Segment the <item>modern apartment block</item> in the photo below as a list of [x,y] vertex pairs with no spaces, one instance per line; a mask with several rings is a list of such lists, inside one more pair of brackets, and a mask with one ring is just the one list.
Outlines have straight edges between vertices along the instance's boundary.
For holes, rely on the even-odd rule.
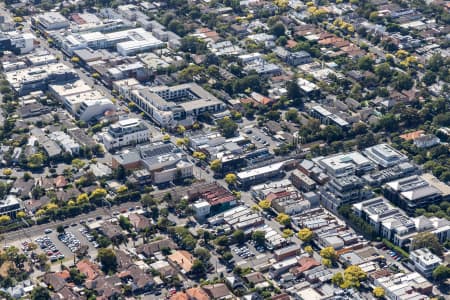
[[148,116],[159,126],[173,128],[180,124],[188,126],[192,125],[198,116],[204,113],[214,113],[222,111],[226,108],[224,103],[195,83],[189,83],[170,87],[166,86],[147,87],[138,89],[131,91],[130,100],[134,102],[138,108],[144,112]]
[[108,150],[114,149],[130,145],[135,145],[144,142],[148,141],[150,137],[150,132],[147,126],[144,121],[134,118],[129,118],[131,119],[121,120],[109,126],[108,131],[102,134],[103,143]]
[[382,167],[386,168],[394,166],[399,164],[405,162],[409,161],[408,157],[391,146],[387,144],[379,144],[374,146],[366,148],[363,153],[370,159]]
[[354,213],[369,223],[380,236],[389,240],[395,244],[402,247],[406,247],[410,246],[418,232],[430,232],[436,235],[439,240],[443,242],[450,237],[450,221],[434,217],[428,218],[421,216],[414,218],[410,218],[400,209],[391,205],[384,197],[378,197],[361,202],[352,205]]
[[403,209],[412,216],[417,208],[424,208],[431,204],[439,203],[440,201],[449,199],[450,195],[450,187],[447,185],[437,180],[433,181],[434,176],[420,176],[416,175],[408,177],[386,183],[383,187],[383,193],[386,198]]
[[351,175],[360,175],[370,171],[374,169],[374,165],[372,161],[357,151],[353,151],[353,152],[337,154],[324,157],[317,157],[312,160],[320,167],[329,175],[333,177],[341,177]]
[[432,253],[429,249],[425,248],[421,248],[410,252],[410,259],[413,263],[416,270],[417,271],[426,277],[431,277],[433,270],[442,263],[442,259],[436,255]]
[[335,178],[330,181],[324,186],[320,188],[320,196],[322,204],[329,209],[336,212],[338,207],[345,204],[349,204],[357,202],[367,198],[370,192],[364,189],[364,183],[361,178],[354,175],[350,175],[345,177]]

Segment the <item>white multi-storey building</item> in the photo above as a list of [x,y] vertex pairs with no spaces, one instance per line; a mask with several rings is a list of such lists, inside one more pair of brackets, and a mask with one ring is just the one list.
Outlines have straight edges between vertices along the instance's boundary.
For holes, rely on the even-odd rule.
[[103,142],[105,146],[108,150],[122,147],[130,145],[137,144],[148,141],[150,138],[150,132],[148,128],[143,121],[138,119],[132,118],[131,119],[121,120],[114,124],[110,125],[107,132],[103,133]]
[[421,248],[423,249],[418,249],[410,252],[410,259],[413,263],[415,267],[416,271],[417,271],[426,277],[431,277],[433,270],[442,263],[442,259],[430,252],[430,250],[426,248]]

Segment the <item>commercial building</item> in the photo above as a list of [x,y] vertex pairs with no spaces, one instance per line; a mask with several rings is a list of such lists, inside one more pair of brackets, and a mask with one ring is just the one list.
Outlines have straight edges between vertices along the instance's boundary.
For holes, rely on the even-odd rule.
[[163,184],[178,179],[192,177],[193,173],[193,165],[185,160],[185,154],[182,153],[178,147],[170,143],[156,142],[148,145],[140,146],[133,150],[127,150],[112,156],[112,167],[115,168],[122,166],[128,170],[145,168],[151,173],[151,182],[154,184]]
[[371,160],[370,160],[357,151],[347,153],[331,155],[326,157],[317,157],[312,160],[328,174],[333,177],[341,177],[351,175],[361,175],[370,171],[374,169],[374,165]]
[[55,84],[49,85],[49,91],[57,100],[61,102],[66,110],[78,119],[87,122],[96,117],[104,115],[107,112],[116,110],[115,106],[112,101],[106,98],[99,92],[94,90],[83,80],[77,80],[77,81],[61,84]]
[[36,16],[36,17],[32,18],[32,24],[36,26],[37,26],[37,28],[45,31],[56,30],[68,28],[70,25],[69,21],[61,14],[58,12],[45,12],[45,13]]
[[108,150],[122,147],[130,145],[135,145],[144,142],[148,141],[150,137],[150,132],[147,126],[144,121],[134,118],[129,118],[131,119],[121,120],[116,123],[111,124],[106,132],[102,134],[103,143]]
[[95,118],[99,118],[103,117],[106,113],[111,112],[115,112],[116,108],[114,104],[111,100],[104,98],[100,99],[94,100],[85,100],[81,102],[80,108],[78,112],[76,113],[75,117],[83,121],[88,122]]
[[377,278],[373,281],[375,286],[379,286],[383,288],[385,292],[385,297],[389,300],[425,300],[430,298],[426,295],[431,295],[433,287],[433,285],[423,277],[423,276],[416,272],[409,273],[405,274],[400,272],[401,273],[392,274],[382,277]]
[[0,51],[10,51],[16,54],[16,55],[29,53],[34,50],[35,45],[34,40],[35,42],[35,36],[31,33],[25,33],[13,31],[13,32],[0,33]]
[[2,200],[0,200],[0,214],[3,215],[15,215],[15,213],[21,210],[23,210],[22,203],[20,199],[13,195],[8,195]]
[[287,161],[283,161],[262,167],[248,170],[237,173],[237,182],[240,186],[245,187],[255,184],[260,183],[272,178],[282,175],[284,170],[284,167]]
[[43,91],[47,90],[49,84],[60,84],[72,81],[78,78],[78,76],[76,72],[67,66],[61,63],[54,63],[56,64],[51,64],[22,69],[5,73],[6,78],[15,92],[20,96],[26,95],[34,91]]
[[69,55],[73,55],[74,51],[77,50],[89,48],[94,50],[116,48],[118,53],[124,56],[134,55],[138,53],[160,48],[164,47],[165,43],[156,38],[149,32],[142,28],[136,28],[108,33],[103,33],[99,31],[73,34],[71,34],[63,38],[61,45],[62,50]]
[[386,168],[394,166],[404,162],[408,162],[409,161],[408,157],[392,147],[387,144],[379,144],[374,146],[366,148],[363,152],[367,157],[380,166]]
[[291,181],[294,186],[299,189],[306,192],[311,191],[316,189],[316,182],[308,176],[299,170],[297,169],[291,173],[290,178]]
[[442,263],[442,259],[436,255],[432,253],[429,249],[425,248],[421,248],[410,252],[410,259],[413,263],[416,270],[424,276],[427,277],[431,277],[434,269]]
[[165,127],[175,127],[180,124],[188,126],[192,125],[198,116],[204,113],[214,113],[222,111],[226,108],[224,103],[195,83],[189,83],[170,87],[166,86],[160,86],[145,88],[139,88],[132,90],[129,97],[135,104],[141,110],[155,122],[158,126]]
[[386,198],[405,210],[408,214],[413,215],[416,209],[426,207],[431,204],[439,203],[440,201],[449,199],[450,195],[450,187],[438,180],[433,176],[426,175],[422,176],[416,175],[389,182],[383,185],[383,193]]

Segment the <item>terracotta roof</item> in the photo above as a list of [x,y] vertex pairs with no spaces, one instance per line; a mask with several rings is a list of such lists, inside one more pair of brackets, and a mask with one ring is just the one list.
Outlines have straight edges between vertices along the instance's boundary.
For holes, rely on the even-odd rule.
[[408,133],[399,136],[402,138],[402,139],[407,141],[416,139],[417,138],[423,134],[424,132],[423,130],[420,130],[416,131]]
[[60,175],[61,176],[56,177],[54,182],[56,187],[59,188],[65,187],[68,184],[66,178],[65,180],[64,176]]
[[58,272],[55,274],[63,279],[66,280],[69,278],[70,278],[70,272],[66,269],[60,272]]
[[320,263],[313,258],[309,257],[301,257],[298,262],[300,266],[292,268],[292,273],[297,274],[303,273],[304,272],[308,270],[317,266],[320,266]]
[[77,263],[77,269],[87,277],[86,279],[88,280],[92,280],[96,279],[100,274],[99,266],[86,259]]
[[168,259],[175,263],[186,272],[190,272],[191,269],[193,265],[194,258],[192,254],[187,251],[183,250],[180,250],[176,251],[172,254],[168,256]]
[[187,290],[186,291],[187,295],[191,298],[189,299],[202,300],[209,300],[210,298],[204,290],[198,287],[194,287]]
[[186,293],[182,292],[178,292],[176,293],[170,297],[170,300],[190,300],[188,295]]
[[290,49],[295,47],[298,43],[294,40],[288,40],[286,46],[287,48],[291,48]]

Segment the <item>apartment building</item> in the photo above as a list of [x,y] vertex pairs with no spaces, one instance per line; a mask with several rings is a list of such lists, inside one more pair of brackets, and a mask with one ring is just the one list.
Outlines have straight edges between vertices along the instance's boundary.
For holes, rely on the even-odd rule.
[[195,121],[198,116],[204,113],[215,113],[225,110],[226,107],[224,103],[195,83],[189,83],[170,87],[166,86],[149,87],[133,90],[130,94],[130,100],[134,102],[138,108],[144,112],[148,116],[159,126],[173,128],[180,124],[187,126],[191,126]]
[[415,175],[412,176],[389,182],[383,185],[383,193],[386,198],[405,210],[408,214],[413,215],[417,208],[424,208],[431,204],[439,203],[440,201],[449,199],[450,195],[450,187],[436,179],[434,176],[421,176]]
[[411,245],[414,238],[419,232],[431,232],[438,238],[440,242],[445,242],[446,239],[450,237],[450,221],[434,217],[428,218],[421,216],[414,218],[410,218],[400,209],[391,205],[384,197],[378,197],[361,202],[353,204],[352,208],[355,214],[356,214],[370,224],[379,235],[391,241],[397,245],[406,248]]
[[294,186],[299,189],[306,192],[311,191],[316,189],[316,182],[308,176],[299,170],[297,169],[291,173],[290,178],[289,178]]
[[320,197],[322,205],[333,211],[337,211],[338,207],[345,204],[349,204],[366,199],[370,195],[369,191],[364,189],[364,184],[361,178],[354,175],[350,175],[350,176],[335,178],[328,182],[324,186],[320,188]]
[[119,148],[126,146],[133,145],[148,141],[150,138],[150,131],[145,122],[139,119],[133,118],[129,118],[131,119],[121,120],[109,126],[107,132],[103,133],[102,136],[103,143],[108,150]]
[[335,114],[332,113],[323,107],[319,105],[312,107],[309,113],[313,117],[319,119],[322,124],[329,125],[334,125],[339,127],[342,129],[348,129],[351,127],[349,123],[345,120]]
[[404,154],[395,149],[387,144],[379,144],[374,146],[366,148],[363,152],[367,157],[380,166],[385,168],[392,167],[401,163],[409,161],[408,157]]
[[324,157],[318,157],[313,159],[314,163],[324,170],[328,174],[333,177],[341,177],[351,175],[361,175],[368,172],[373,170],[374,166],[373,162],[359,152],[353,150],[353,152],[337,154]]
[[436,255],[432,253],[429,249],[425,248],[421,248],[410,252],[410,259],[413,263],[416,270],[424,276],[427,277],[431,277],[434,269],[442,263],[442,259]]

